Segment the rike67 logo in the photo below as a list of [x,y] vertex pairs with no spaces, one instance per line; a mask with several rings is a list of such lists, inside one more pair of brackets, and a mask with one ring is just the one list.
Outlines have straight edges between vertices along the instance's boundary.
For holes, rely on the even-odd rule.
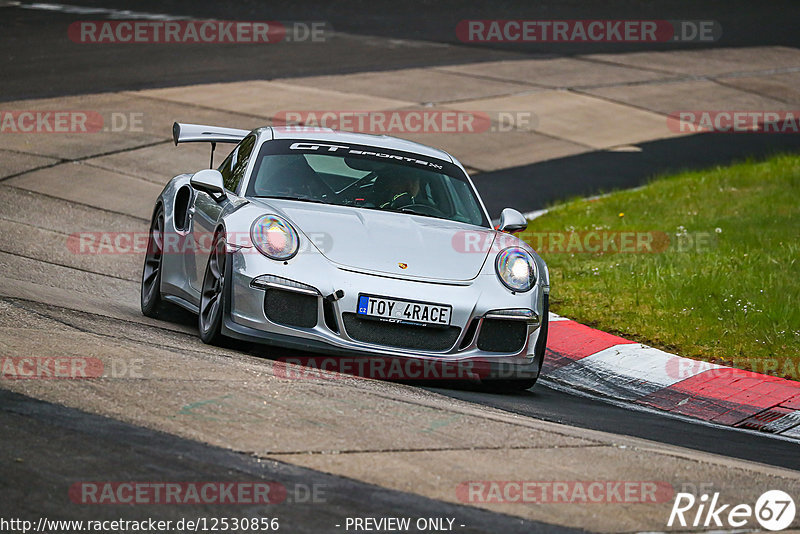
[[762,528],[771,531],[777,531],[785,529],[791,525],[795,518],[796,510],[794,501],[790,495],[780,490],[770,490],[762,494],[757,500],[754,507],[748,504],[739,504],[735,505],[720,502],[720,493],[716,492],[710,498],[708,494],[703,494],[698,498],[692,493],[677,493],[670,515],[667,526],[679,525],[683,527],[720,527],[727,526],[737,528],[745,527],[754,518]]

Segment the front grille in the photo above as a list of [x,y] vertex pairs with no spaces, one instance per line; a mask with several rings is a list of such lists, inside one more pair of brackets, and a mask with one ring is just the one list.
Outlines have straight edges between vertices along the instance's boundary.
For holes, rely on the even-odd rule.
[[345,312],[343,316],[344,327],[347,333],[352,339],[367,343],[407,349],[434,351],[443,351],[453,347],[460,333],[460,328],[453,326],[445,328],[415,326],[361,319],[355,313]]
[[266,290],[264,305],[266,317],[273,322],[284,325],[296,327],[311,328],[316,326],[318,318],[318,297],[295,292],[271,288]]
[[527,322],[520,320],[490,319],[484,319],[480,331],[478,338],[477,346],[480,350],[490,352],[517,352],[523,348],[527,335]]

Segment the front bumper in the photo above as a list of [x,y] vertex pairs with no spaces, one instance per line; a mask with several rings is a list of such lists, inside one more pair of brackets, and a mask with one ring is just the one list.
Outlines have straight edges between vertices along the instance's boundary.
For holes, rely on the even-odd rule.
[[[482,378],[534,378],[538,376],[544,349],[535,351],[542,329],[539,322],[545,312],[543,288],[538,285],[528,292],[514,294],[503,287],[492,272],[483,272],[472,281],[439,283],[397,278],[359,271],[335,265],[319,254],[311,253],[300,254],[288,262],[277,262],[264,257],[251,247],[232,250],[227,280],[229,288],[223,333],[231,337],[290,348],[353,357],[395,358],[436,361],[442,364],[467,365],[477,369]],[[398,346],[365,341],[354,334],[353,321],[361,321],[359,328],[381,328],[386,324],[354,318],[359,293],[379,295],[395,298],[448,304],[452,306],[450,337],[438,343],[437,349],[414,348],[415,343]],[[271,289],[305,296],[305,302],[314,302],[315,317],[292,325],[282,324],[272,314],[272,321],[265,311],[265,296]],[[501,319],[525,322],[524,341],[511,352],[482,350],[481,336],[490,321],[496,322]],[[530,310],[531,317],[508,318],[497,314],[496,310]],[[414,337],[424,336],[431,327],[402,326]],[[265,284],[264,275],[271,275]]]

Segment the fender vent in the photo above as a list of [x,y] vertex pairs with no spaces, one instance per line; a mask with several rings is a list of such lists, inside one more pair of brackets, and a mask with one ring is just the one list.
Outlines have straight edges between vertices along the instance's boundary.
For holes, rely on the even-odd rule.
[[174,203],[174,207],[173,218],[176,229],[183,231],[188,230],[190,222],[188,215],[188,208],[192,198],[192,189],[187,186],[183,186],[177,191]]

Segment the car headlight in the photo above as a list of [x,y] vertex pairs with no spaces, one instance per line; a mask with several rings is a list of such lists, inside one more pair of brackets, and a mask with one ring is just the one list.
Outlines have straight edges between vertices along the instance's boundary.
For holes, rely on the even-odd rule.
[[299,245],[299,237],[297,232],[286,220],[274,215],[266,215],[256,219],[251,228],[251,236],[253,244],[262,254],[272,259],[281,261],[290,259],[297,253]]
[[532,256],[526,250],[516,247],[511,247],[503,250],[498,254],[495,262],[496,272],[501,282],[512,291],[519,292],[525,292],[530,290],[535,284],[537,275],[537,270],[536,263]]

